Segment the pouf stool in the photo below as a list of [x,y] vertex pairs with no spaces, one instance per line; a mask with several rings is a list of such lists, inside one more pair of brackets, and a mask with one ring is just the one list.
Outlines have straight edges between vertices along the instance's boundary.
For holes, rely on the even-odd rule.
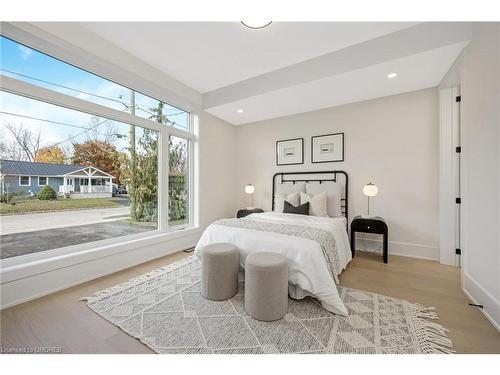
[[238,287],[239,259],[239,251],[235,246],[228,243],[217,243],[208,245],[202,249],[201,256],[201,282],[202,296],[211,300],[226,300],[232,297],[237,293]]
[[288,270],[287,261],[285,257],[279,254],[268,252],[260,252],[248,255],[245,261],[245,309],[248,314],[255,319],[263,321],[272,321],[280,319],[287,313],[288,307]]

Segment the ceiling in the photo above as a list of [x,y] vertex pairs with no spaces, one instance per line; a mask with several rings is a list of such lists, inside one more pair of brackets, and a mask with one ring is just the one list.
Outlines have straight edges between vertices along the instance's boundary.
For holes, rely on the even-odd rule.
[[[204,110],[235,125],[251,123],[268,119],[437,86],[468,42],[470,35],[470,25],[466,23],[393,23],[386,22],[364,23],[303,23],[272,23],[269,27],[258,30],[249,29],[237,22],[185,22],[135,23],[117,22],[91,23],[78,24],[88,41],[96,38],[135,57],[201,95]],[[92,42],[80,47],[96,54],[102,53]],[[57,29],[61,38],[68,40],[70,34],[64,35],[64,26]],[[389,80],[387,75],[394,72],[399,75]],[[49,28],[47,24],[38,27]]]
[[319,56],[355,44],[411,26],[411,23],[378,23],[374,22],[360,23],[307,23],[303,22],[273,23],[267,28],[259,30],[252,30],[237,22],[172,22],[168,23],[142,22],[131,24],[126,22],[110,23],[82,23],[87,28],[105,39],[137,56],[143,56],[149,64],[202,93],[210,91]]
[[[264,93],[221,105],[208,109],[210,113],[231,123],[237,125],[299,113],[345,104],[413,91],[437,86],[466,43],[458,43],[443,48],[437,49],[352,71]],[[388,80],[387,75],[392,72],[398,72],[398,76]],[[240,109],[244,109],[244,113],[238,113]],[[436,61],[442,62],[436,65]]]

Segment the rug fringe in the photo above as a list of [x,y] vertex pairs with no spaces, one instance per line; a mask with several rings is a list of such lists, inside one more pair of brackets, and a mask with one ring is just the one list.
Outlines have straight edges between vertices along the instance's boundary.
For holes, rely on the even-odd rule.
[[427,307],[417,304],[413,304],[413,314],[416,331],[416,335],[420,345],[424,353],[447,354],[451,354],[456,352],[452,349],[453,343],[447,336],[448,330],[439,324],[437,323],[428,321],[427,319],[431,319],[435,320],[439,319],[434,307]]
[[172,264],[167,265],[153,270],[147,273],[130,279],[124,283],[113,286],[113,287],[95,292],[92,296],[86,296],[79,299],[78,301],[85,301],[89,303],[93,303],[111,295],[142,283],[151,279],[171,269],[176,269],[181,266],[189,264],[198,259],[196,255],[192,255],[188,257]]

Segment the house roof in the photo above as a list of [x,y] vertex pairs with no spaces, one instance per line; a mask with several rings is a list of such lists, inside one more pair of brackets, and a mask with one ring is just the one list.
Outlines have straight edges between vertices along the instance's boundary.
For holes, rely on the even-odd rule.
[[[0,172],[5,175],[19,175],[42,176],[62,176],[87,168],[87,166],[72,164],[59,164],[45,163],[21,161],[5,160],[0,160]],[[96,169],[95,167],[91,167]]]

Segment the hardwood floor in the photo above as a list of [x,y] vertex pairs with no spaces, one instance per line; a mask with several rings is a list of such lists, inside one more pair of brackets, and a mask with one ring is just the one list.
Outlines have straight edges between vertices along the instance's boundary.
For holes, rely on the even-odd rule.
[[[189,255],[181,252],[152,261],[48,296],[13,307],[0,312],[1,342],[2,348],[22,347],[62,347],[62,353],[152,353],[152,351],[138,341],[90,310],[84,302],[77,302],[80,297],[90,295],[99,290],[112,286]],[[388,264],[382,263],[381,256],[359,252],[340,277],[341,285],[378,293],[435,307],[440,318],[439,323],[448,328],[455,350],[459,353],[500,353],[500,334],[476,308],[468,306],[468,301],[460,287],[460,272],[457,268],[441,265],[435,262],[395,256],[391,256]]]

